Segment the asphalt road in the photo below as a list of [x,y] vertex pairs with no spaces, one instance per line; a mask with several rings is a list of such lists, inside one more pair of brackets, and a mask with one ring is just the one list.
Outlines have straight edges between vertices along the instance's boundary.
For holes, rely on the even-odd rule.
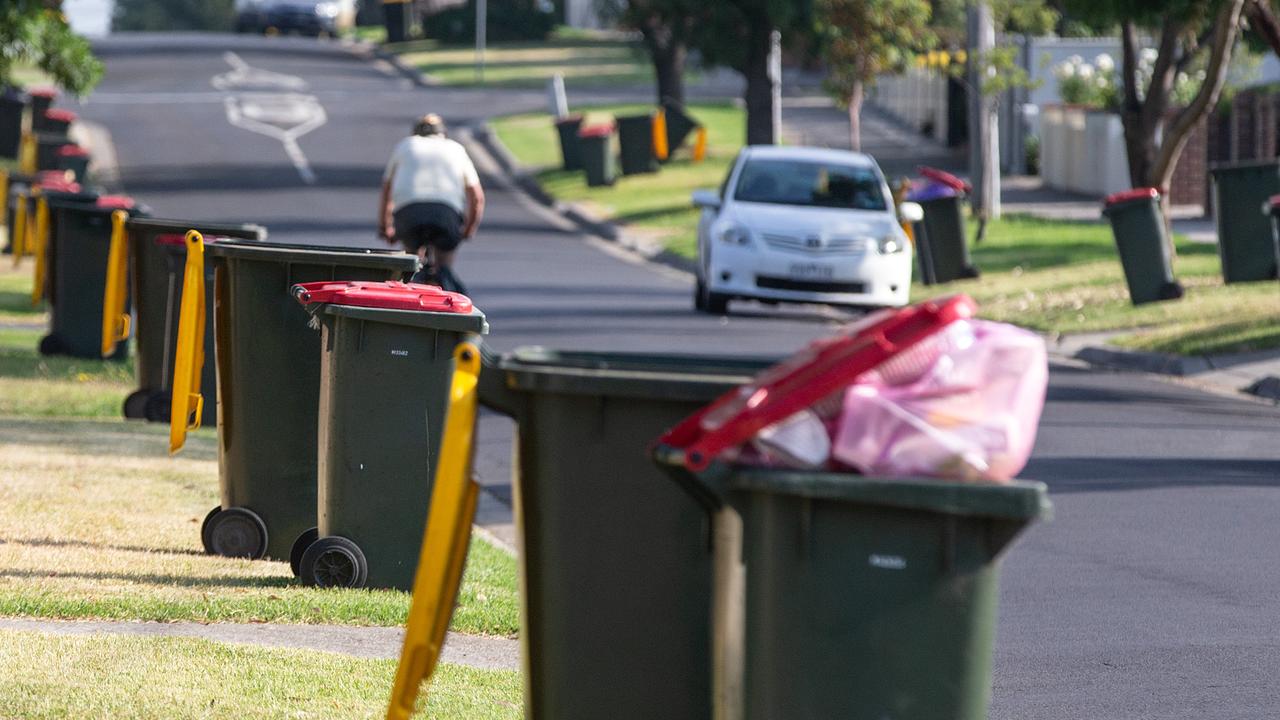
[[[1056,364],[1035,456],[1024,475],[1050,484],[1057,517],[1029,531],[1005,559],[995,669],[993,718],[1259,718],[1280,715],[1280,603],[1280,411],[1247,400],[1221,397],[1138,376],[1109,374]],[[113,39],[101,42],[108,77],[81,113],[112,131],[125,187],[166,217],[265,223],[274,240],[344,245],[371,244],[377,182],[386,156],[414,116],[433,109],[460,126],[501,111],[539,108],[545,102],[541,92],[506,93],[419,88],[336,45],[296,40],[187,36]],[[778,354],[832,329],[832,315],[804,309],[746,308],[725,321],[693,314],[690,279],[620,257],[555,222],[487,176],[491,207],[479,239],[463,248],[459,269],[492,324],[491,344],[502,351],[525,343],[575,349]],[[487,417],[481,429],[480,471],[500,493],[509,467],[509,426]],[[307,128],[290,155],[287,131]],[[256,122],[271,124],[278,130],[245,129]],[[323,124],[315,125],[316,106],[323,107]]]

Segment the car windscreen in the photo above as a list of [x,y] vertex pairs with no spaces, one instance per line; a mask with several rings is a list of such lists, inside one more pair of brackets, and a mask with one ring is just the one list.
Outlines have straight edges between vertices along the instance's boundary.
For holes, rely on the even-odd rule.
[[887,209],[881,178],[873,167],[804,160],[774,159],[753,159],[747,161],[740,174],[733,197],[738,201],[879,211]]

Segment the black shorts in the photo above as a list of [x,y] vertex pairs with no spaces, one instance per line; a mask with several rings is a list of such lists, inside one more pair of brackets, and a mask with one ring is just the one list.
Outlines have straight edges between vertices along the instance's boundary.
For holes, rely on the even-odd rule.
[[413,202],[396,209],[393,215],[396,237],[410,253],[416,253],[423,245],[430,245],[447,252],[456,249],[462,241],[462,216],[448,204],[436,202]]

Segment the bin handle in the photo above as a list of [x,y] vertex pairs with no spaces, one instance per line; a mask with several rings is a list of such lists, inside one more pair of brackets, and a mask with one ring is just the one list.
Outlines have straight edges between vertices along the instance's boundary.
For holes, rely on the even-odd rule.
[[46,198],[37,190],[33,193],[37,199],[36,214],[33,233],[30,221],[28,224],[27,249],[34,256],[35,262],[33,276],[33,286],[31,295],[32,305],[36,307],[45,296],[45,284],[47,272],[47,255],[49,224],[49,208]]
[[28,198],[26,193],[20,193],[16,200],[14,227],[10,229],[12,233],[11,243],[13,254],[13,267],[17,268],[27,251],[27,232]]
[[176,454],[184,446],[188,431],[200,428],[203,411],[203,397],[201,393],[201,376],[205,360],[203,339],[205,334],[206,313],[205,300],[204,245],[203,235],[192,229],[186,235],[187,256],[184,272],[173,373],[170,427],[170,454]]
[[0,168],[0,218],[8,218],[8,203],[10,183],[10,175],[8,169]]
[[106,358],[115,353],[118,343],[127,339],[130,334],[130,317],[125,311],[127,284],[127,260],[128,254],[126,225],[129,215],[125,210],[116,210],[111,214],[112,230],[108,256],[104,294],[101,342],[101,356]]
[[455,605],[465,563],[478,494],[478,485],[472,480],[472,464],[477,406],[477,385],[481,368],[479,347],[473,342],[463,342],[454,350],[455,368],[429,512],[419,559],[405,637],[386,718],[390,720],[409,720],[422,683],[430,678],[438,662]]
[[694,162],[701,162],[706,158],[708,143],[707,130],[705,126],[699,126],[696,132],[694,145],[692,154]]
[[30,175],[35,175],[38,170],[37,166],[38,160],[38,144],[36,136],[33,132],[23,132],[20,148],[19,163],[21,172]]

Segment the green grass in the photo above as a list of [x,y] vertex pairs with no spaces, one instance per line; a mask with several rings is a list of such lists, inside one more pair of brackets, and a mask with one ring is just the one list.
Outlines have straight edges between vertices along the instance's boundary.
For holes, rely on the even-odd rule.
[[35,327],[7,328],[2,325],[9,320],[0,320],[0,415],[50,417],[81,417],[112,418],[121,416],[123,400],[135,387],[132,359],[122,362],[81,359],[59,356],[41,356],[37,349],[40,338],[47,332],[40,326],[44,316],[34,316]]
[[[313,718],[328,720],[384,717],[396,669],[396,661],[353,658],[329,653],[222,644],[198,639],[44,635],[32,632],[0,631],[0,717],[36,720],[71,718],[122,720],[128,718],[204,719]],[[417,718],[495,720],[521,717],[521,679],[517,673],[441,664],[420,699]]]
[[[405,621],[410,594],[383,590],[325,590],[300,586],[286,563],[222,558],[203,554],[198,536],[201,519],[218,500],[216,436],[211,429],[194,432],[182,454],[168,458],[166,427],[133,422],[80,419],[58,420],[0,417],[0,615],[74,619],[86,618],[167,621],[308,623],[397,626]],[[515,559],[477,538],[473,542],[452,629],[475,634],[513,636],[519,629]]]
[[[522,164],[539,170],[537,177],[542,186],[555,197],[566,201],[582,203],[597,214],[663,240],[672,251],[688,256],[695,253],[694,237],[700,212],[690,202],[691,191],[702,188],[715,188],[720,185],[745,135],[745,114],[730,104],[693,103],[686,110],[708,129],[708,151],[706,160],[694,163],[687,148],[680,151],[658,173],[623,177],[612,187],[588,188],[582,172],[568,172],[558,169],[559,149],[552,120],[545,114],[517,115],[494,119],[492,126],[498,137]],[[610,117],[652,111],[651,106],[632,104],[587,108],[586,123],[607,121]]]
[[486,47],[483,82],[477,77],[475,48],[471,46],[446,46],[426,39],[386,45],[387,50],[398,54],[404,63],[419,70],[443,85],[519,88],[542,88],[555,73],[562,74],[568,87],[577,88],[651,84],[654,78],[652,66],[642,46],[633,42],[568,35],[557,35],[545,41],[495,43]]

